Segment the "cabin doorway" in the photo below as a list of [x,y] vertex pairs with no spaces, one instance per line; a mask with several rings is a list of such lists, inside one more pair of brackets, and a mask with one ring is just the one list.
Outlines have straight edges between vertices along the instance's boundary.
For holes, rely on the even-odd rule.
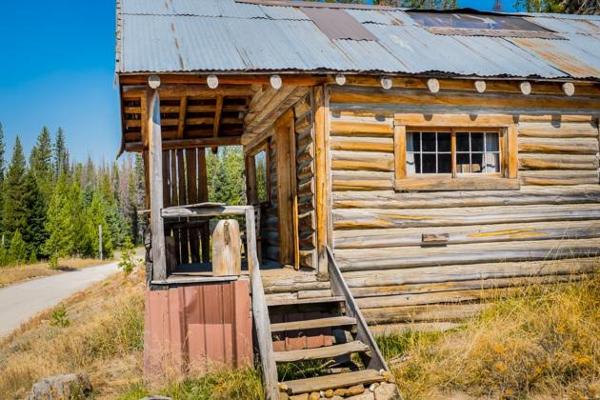
[[297,269],[299,268],[298,214],[296,188],[296,158],[294,124],[293,112],[290,110],[279,119],[275,126],[275,142],[277,162],[277,181],[279,232],[280,257],[279,260],[282,265],[290,265]]

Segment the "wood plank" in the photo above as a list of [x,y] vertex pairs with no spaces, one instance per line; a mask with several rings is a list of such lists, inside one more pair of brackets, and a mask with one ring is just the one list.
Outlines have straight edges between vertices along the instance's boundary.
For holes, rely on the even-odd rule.
[[594,138],[598,136],[597,127],[594,123],[552,123],[519,123],[519,136],[524,137],[555,138]]
[[271,323],[271,332],[305,331],[305,330],[325,328],[336,327],[351,326],[356,324],[356,319],[351,317],[341,316],[337,317],[333,317],[298,321],[278,323]]
[[288,394],[293,395],[330,389],[344,388],[359,385],[368,385],[372,383],[382,382],[386,380],[378,371],[372,370],[361,370],[363,371],[349,372],[331,375],[287,381],[282,383],[288,388]]
[[332,297],[318,298],[302,299],[280,300],[274,300],[267,303],[269,307],[287,306],[296,305],[318,304],[331,303],[337,303],[344,302],[346,298],[339,296],[330,296]]
[[490,305],[477,303],[470,304],[449,305],[435,305],[413,306],[391,307],[381,308],[365,309],[364,314],[369,323],[374,325],[379,324],[400,323],[407,322],[411,323],[420,322],[441,322],[461,321],[467,318],[472,317],[483,311]]
[[331,150],[352,151],[367,151],[393,153],[394,151],[394,142],[392,138],[382,138],[360,137],[354,137],[332,136],[331,139]]
[[[185,153],[186,158],[187,178],[187,194],[188,202],[192,204],[200,202],[198,195],[198,173],[197,169],[198,165],[198,161],[197,157],[198,149],[187,149]],[[200,263],[200,244],[199,240],[200,232],[198,228],[189,228],[190,254],[192,263]]]
[[597,170],[599,166],[599,158],[595,155],[581,155],[559,154],[527,153],[521,153],[519,156],[519,165],[521,170]]
[[[228,137],[208,138],[167,139],[163,143],[163,149],[172,149],[209,147],[218,146],[232,146],[241,144],[241,137],[237,136],[232,136]],[[142,152],[145,148],[142,142],[131,142],[125,144],[126,151],[133,152]]]
[[427,191],[431,192],[450,191],[471,191],[494,190],[516,190],[520,188],[520,182],[515,178],[489,177],[483,175],[478,177],[461,177],[455,178],[449,177],[421,177],[397,179],[394,182],[394,189],[402,191]]
[[366,122],[342,119],[332,119],[331,124],[331,134],[337,136],[347,136],[358,137],[362,136],[389,137],[393,136],[393,128],[390,124],[384,123]]
[[329,204],[328,173],[329,169],[328,162],[328,120],[329,116],[327,87],[322,86],[314,88],[315,124],[314,122],[315,138],[315,169],[316,213],[317,258],[317,269],[320,274],[327,275],[328,271],[326,248],[329,240],[328,236],[329,214]]
[[354,353],[369,351],[369,347],[365,344],[359,341],[354,341],[352,342],[346,343],[325,347],[277,352],[274,352],[273,357],[275,361],[279,363],[290,362],[295,362],[333,358]]
[[598,138],[580,138],[574,139],[527,137],[520,137],[518,146],[519,152],[528,153],[553,153],[564,154],[568,153],[573,154],[598,154]]
[[406,125],[398,125],[394,127],[394,179],[397,180],[403,179],[407,176],[406,163]]
[[184,137],[186,121],[187,107],[187,96],[186,98],[185,96],[181,98],[178,113],[179,111],[178,129],[177,138],[179,139],[183,139]]

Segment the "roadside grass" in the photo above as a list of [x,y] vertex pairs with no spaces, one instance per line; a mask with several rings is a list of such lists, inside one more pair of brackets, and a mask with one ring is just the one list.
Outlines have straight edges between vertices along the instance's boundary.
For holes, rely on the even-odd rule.
[[114,398],[141,379],[143,339],[143,302],[144,282],[143,273],[139,269],[128,276],[121,273],[71,297],[60,305],[41,314],[22,326],[8,337],[0,341],[0,392],[5,399],[25,398],[33,383],[41,378],[53,375],[76,372],[88,372],[94,386],[96,398]]
[[533,285],[522,289],[518,296],[497,300],[480,315],[466,322],[455,330],[442,333],[420,333],[413,332],[377,338],[383,352],[390,363],[405,399],[477,399],[481,398],[500,399],[600,399],[600,276],[596,275],[590,279],[567,284]]
[[0,288],[6,286],[35,278],[53,275],[63,272],[78,269],[109,263],[114,261],[114,259],[106,259],[102,261],[98,259],[90,259],[72,258],[70,259],[61,259],[58,268],[51,268],[48,262],[42,262],[34,264],[29,264],[25,265],[0,267]]
[[[590,279],[566,284],[528,286],[522,289],[518,296],[502,298],[502,291],[483,313],[465,322],[456,329],[444,332],[412,332],[378,337],[378,342],[395,375],[405,400],[418,399],[600,399],[600,275]],[[24,398],[34,382],[43,377],[61,373],[84,372],[91,376],[95,399],[137,400],[149,394],[163,394],[176,400],[209,399],[263,399],[260,370],[215,371],[203,377],[197,376],[171,382],[163,387],[147,387],[142,380],[143,318],[144,275],[138,267],[129,277],[122,273],[70,298],[59,306],[40,315],[0,342],[0,392],[8,399]]]

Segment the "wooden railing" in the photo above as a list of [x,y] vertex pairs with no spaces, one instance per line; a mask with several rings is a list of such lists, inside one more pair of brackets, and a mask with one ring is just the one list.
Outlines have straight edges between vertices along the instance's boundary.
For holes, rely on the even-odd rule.
[[331,284],[331,289],[334,295],[341,296],[345,298],[347,308],[346,312],[349,317],[354,317],[357,322],[357,332],[356,339],[366,344],[370,347],[371,355],[370,359],[364,359],[363,362],[369,369],[390,371],[382,355],[376,342],[369,329],[365,319],[362,314],[349,288],[346,283],[333,255],[331,249],[327,246],[328,265]]

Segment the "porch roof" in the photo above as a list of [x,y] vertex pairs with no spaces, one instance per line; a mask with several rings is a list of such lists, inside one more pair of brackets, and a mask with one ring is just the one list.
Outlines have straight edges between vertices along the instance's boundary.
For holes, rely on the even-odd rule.
[[[320,3],[218,0],[119,0],[117,16],[117,52],[116,69],[118,74],[163,73],[246,73],[275,72],[326,73],[332,72],[560,79],[599,79],[600,75],[600,16],[575,16],[552,14],[505,14],[479,13],[473,10],[456,10],[451,13],[431,12],[423,13],[388,7],[324,5]],[[343,18],[344,24],[335,24]]]

